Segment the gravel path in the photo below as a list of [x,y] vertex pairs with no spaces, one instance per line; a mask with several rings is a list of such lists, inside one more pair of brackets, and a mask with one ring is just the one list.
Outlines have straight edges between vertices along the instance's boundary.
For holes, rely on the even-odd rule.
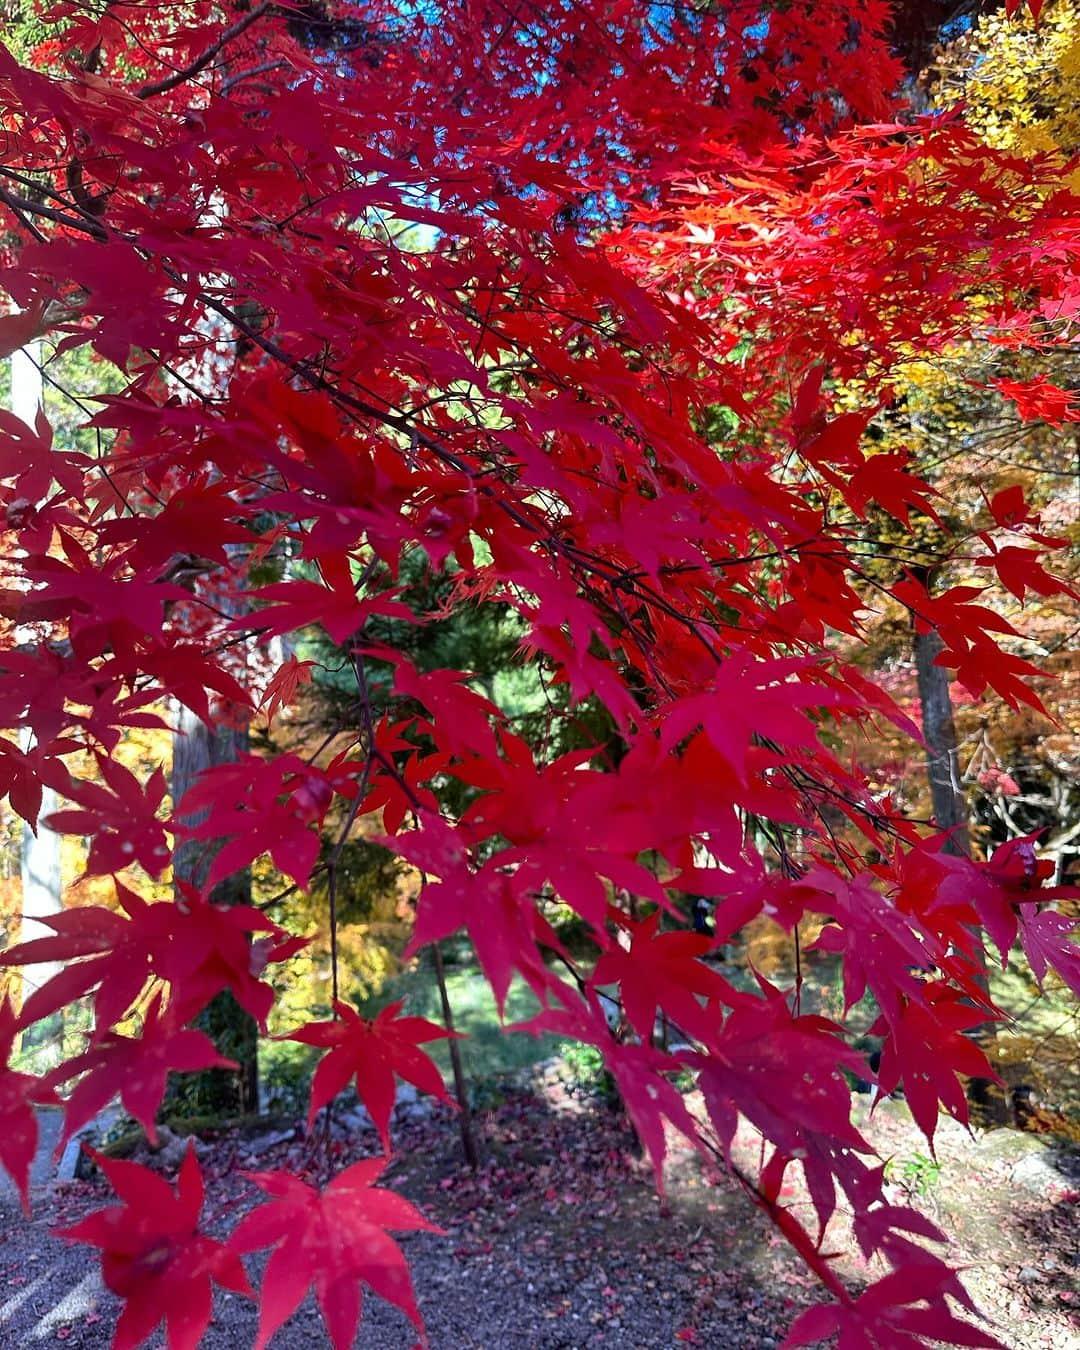
[[[460,1166],[453,1122],[445,1115],[399,1122],[394,1132],[401,1158],[388,1179],[448,1234],[403,1237],[433,1350],[676,1350],[686,1344],[729,1350],[773,1350],[800,1309],[817,1298],[813,1282],[725,1179],[705,1177],[684,1151],[673,1158],[669,1211],[663,1208],[620,1116],[602,1107],[586,1109],[545,1085],[541,1095],[512,1095],[481,1118],[486,1161],[475,1176]],[[924,1203],[948,1225],[962,1219],[960,1258],[973,1263],[969,1286],[996,1321],[995,1331],[1012,1350],[1080,1350],[1080,1246],[1071,1173],[1036,1139],[1001,1130],[978,1146],[961,1131],[946,1125],[941,1137],[942,1182]],[[119,1305],[100,1285],[94,1253],[51,1237],[48,1231],[108,1202],[108,1189],[96,1182],[36,1187],[34,1218],[25,1222],[12,1192],[0,1192],[0,1347],[32,1347],[60,1340],[73,1347],[108,1347]],[[205,1158],[208,1226],[224,1234],[257,1195],[240,1171],[297,1165],[304,1144],[285,1140],[259,1152],[259,1142],[230,1133]],[[219,1293],[206,1350],[242,1350],[253,1343],[257,1313],[244,1298]],[[371,1350],[409,1350],[416,1338],[403,1316],[377,1298],[368,1298],[358,1344]],[[310,1299],[273,1341],[272,1350],[319,1350],[328,1343]],[[879,1148],[901,1157],[919,1146],[900,1108],[876,1116]],[[374,1149],[374,1135],[340,1143],[338,1166]]]
[[[698,1218],[664,1212],[621,1118],[610,1111],[550,1113],[525,1096],[483,1118],[485,1164],[475,1177],[460,1165],[453,1122],[445,1116],[397,1127],[394,1135],[404,1160],[389,1179],[448,1234],[402,1236],[433,1350],[585,1350],[648,1350],[685,1345],[724,1346],[736,1350],[774,1350],[797,1304],[722,1260],[724,1242],[705,1234]],[[63,1341],[70,1347],[108,1347],[120,1305],[100,1284],[94,1252],[50,1236],[50,1228],[68,1224],[109,1200],[108,1188],[98,1181],[36,1188],[33,1220],[23,1220],[13,1194],[0,1195],[0,1345],[5,1349]],[[270,1168],[299,1162],[301,1144],[281,1144],[252,1158],[247,1141],[230,1136],[203,1162],[210,1229],[228,1230],[257,1194],[239,1173],[246,1167]],[[253,1343],[257,1313],[248,1299],[219,1292],[206,1350],[238,1350]],[[410,1350],[416,1334],[396,1309],[373,1297],[365,1299],[359,1345],[374,1350]],[[311,1299],[273,1340],[273,1350],[317,1349],[328,1343]]]
[[[38,1147],[31,1169],[30,1179],[32,1191],[38,1195],[56,1173],[52,1155],[60,1136],[63,1118],[61,1110],[52,1110],[40,1110],[37,1114],[39,1133]],[[0,1213],[12,1206],[19,1209],[20,1203],[17,1189],[6,1171],[0,1167]]]

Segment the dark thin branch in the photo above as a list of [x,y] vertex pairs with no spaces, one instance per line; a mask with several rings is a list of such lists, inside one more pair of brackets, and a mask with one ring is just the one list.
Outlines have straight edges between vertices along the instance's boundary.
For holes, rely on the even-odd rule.
[[47,242],[46,237],[26,218],[34,216],[45,218],[72,229],[89,234],[96,238],[104,240],[108,233],[99,225],[68,215],[44,204],[11,193],[6,189],[0,187],[0,201],[4,202],[16,215],[22,225],[30,231],[39,242]]
[[142,86],[136,93],[136,97],[144,101],[174,88],[192,78],[208,66],[226,45],[248,29],[275,6],[270,3],[262,3],[248,13],[221,34],[215,42],[190,64],[158,82]]
[[243,81],[283,67],[285,62],[278,60],[267,60],[253,67],[242,70],[223,80],[221,88],[222,93],[226,94]]

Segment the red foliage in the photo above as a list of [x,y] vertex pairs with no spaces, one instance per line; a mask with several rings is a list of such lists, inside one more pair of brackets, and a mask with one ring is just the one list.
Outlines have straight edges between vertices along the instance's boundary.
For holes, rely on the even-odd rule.
[[395,1075],[452,1105],[437,1066],[418,1045],[450,1035],[446,1030],[420,1017],[399,1017],[403,1000],[387,1006],[372,1020],[362,1019],[352,1007],[339,1001],[334,1003],[335,1021],[307,1024],[288,1038],[329,1050],[316,1069],[311,1088],[308,1124],[309,1130],[319,1110],[338,1095],[355,1076],[357,1093],[370,1112],[386,1150],[390,1150],[389,1125],[395,1099]]
[[313,1286],[335,1350],[347,1350],[354,1342],[361,1312],[360,1280],[368,1284],[377,1294],[400,1307],[422,1333],[423,1327],[404,1255],[386,1230],[441,1231],[423,1219],[410,1203],[396,1193],[373,1186],[387,1163],[379,1158],[358,1162],[335,1177],[321,1194],[296,1177],[282,1172],[252,1174],[252,1179],[272,1198],[245,1216],[230,1238],[230,1250],[240,1255],[273,1246],[260,1291],[261,1314],[255,1350],[262,1350],[276,1329],[296,1310],[308,1289]]
[[[763,1133],[762,1167],[742,1183],[836,1300],[799,1321],[793,1343],[838,1333],[845,1345],[990,1344],[950,1309],[965,1297],[948,1263],[916,1242],[938,1230],[885,1199],[849,1117],[846,1028],[800,1014],[798,990],[739,994],[707,964],[710,941],[682,930],[681,893],[715,896],[717,942],[763,913],[789,931],[809,914],[828,919],[817,945],[841,959],[848,1006],[870,991],[880,1008],[883,1086],[902,1082],[929,1137],[941,1106],[963,1117],[960,1075],[986,1069],[964,1030],[994,1013],[979,982],[978,931],[1078,986],[1077,946],[1028,840],[985,863],[941,853],[941,840],[900,817],[831,752],[836,724],[903,714],[829,648],[830,633],[861,631],[862,520],[947,512],[905,453],[875,454],[870,428],[898,362],[970,337],[1036,349],[1070,338],[1080,294],[1076,199],[1054,187],[1059,166],[989,150],[959,117],[917,117],[904,103],[883,0],[656,6],[617,0],[509,9],[499,0],[232,8],[166,4],[50,11],[67,26],[25,67],[0,47],[2,283],[15,304],[0,349],[40,328],[114,362],[126,387],[99,400],[100,455],[53,450],[50,426],[0,418],[0,517],[5,527],[0,721],[33,739],[0,741],[0,788],[34,822],[45,783],[70,801],[51,823],[90,838],[90,872],[164,871],[177,837],[217,848],[209,885],[263,856],[306,888],[327,819],[345,820],[323,866],[330,877],[357,816],[380,817],[385,846],[424,874],[413,948],[465,929],[501,1008],[513,977],[526,979],[545,1007],[533,1024],[600,1046],[660,1175],[670,1126],[722,1159],[739,1113]],[[112,1091],[150,1126],[166,1072],[211,1062],[190,1022],[225,988],[264,1025],[273,995],[261,972],[302,944],[251,907],[222,908],[194,889],[156,905],[117,885],[122,911],[74,909],[49,922],[56,934],[9,950],[6,965],[65,961],[4,1037],[93,991],[95,1030],[54,1082],[84,1077],[67,1100],[68,1134]],[[171,694],[206,719],[249,716],[260,700],[238,651],[318,625],[344,649],[358,695],[349,750],[248,758],[209,770],[165,821],[162,776],[142,780],[110,760],[124,729],[153,724],[148,706]],[[404,1201],[369,1187],[382,1164],[367,1161],[316,1191],[282,1173],[257,1179],[274,1199],[240,1224],[231,1253],[275,1245],[262,1295],[261,1345],[314,1282],[335,1345],[353,1338],[362,1279],[420,1323],[402,1256],[383,1230],[424,1226]],[[193,1345],[208,1321],[210,1277],[243,1288],[239,1265],[198,1232],[199,1169],[189,1158],[178,1193],[118,1163],[105,1166],[125,1202],[70,1232],[103,1248],[107,1282],[128,1299],[118,1344],[135,1344],[166,1316],[174,1345]],[[410,662],[386,638],[482,604],[516,617],[523,664],[593,733],[570,754],[527,743],[464,671]],[[908,574],[891,587],[968,690],[1038,707],[1007,624],[972,585],[936,593]],[[440,1093],[420,1044],[435,1032],[391,1011],[366,1028],[344,1005],[295,1036],[326,1047],[311,1111],[354,1076],[384,1135],[394,1073]],[[1041,559],[1056,543],[1014,490],[994,496],[978,564],[1021,598],[1065,591]],[[843,1286],[799,1215],[783,1202],[785,1173],[801,1166],[822,1226],[845,1195],[863,1252],[896,1268],[857,1298]],[[5,1070],[0,1091],[0,1159],[24,1190],[42,1084]],[[402,594],[402,560],[422,553],[446,600],[438,614],[417,613]],[[581,918],[596,962],[571,961],[543,914],[555,897]],[[281,659],[262,700],[270,718],[293,700],[310,667]],[[1008,389],[1027,415],[1072,416],[1046,382]],[[658,1009],[691,1045],[671,1055],[650,1044]],[[709,1118],[694,1119],[674,1080],[696,1074]],[[616,990],[631,1036],[610,1029],[598,987]],[[138,1041],[117,1029],[151,990],[153,1001]],[[388,672],[385,716],[372,709],[368,667]],[[656,908],[644,920],[619,911],[621,892]],[[77,752],[91,752],[101,781],[79,779]],[[836,379],[863,393],[860,407],[833,398]],[[246,580],[254,564],[277,566],[279,580]]]
[[0,1004],[0,1051],[3,1057],[3,1066],[0,1070],[0,1117],[3,1121],[3,1129],[0,1133],[0,1163],[17,1185],[25,1212],[30,1213],[29,1188],[30,1167],[36,1153],[39,1131],[34,1105],[56,1102],[55,1090],[42,1079],[11,1069],[8,1064],[20,1022],[6,996]]
[[114,1350],[134,1350],[165,1320],[169,1350],[190,1350],[198,1344],[209,1323],[212,1310],[212,1282],[239,1293],[251,1295],[251,1288],[239,1256],[198,1229],[204,1195],[202,1175],[192,1146],[180,1170],[176,1191],[156,1173],[138,1164],[93,1155],[123,1204],[100,1210],[58,1235],[101,1248],[104,1284],[126,1301],[113,1340]]

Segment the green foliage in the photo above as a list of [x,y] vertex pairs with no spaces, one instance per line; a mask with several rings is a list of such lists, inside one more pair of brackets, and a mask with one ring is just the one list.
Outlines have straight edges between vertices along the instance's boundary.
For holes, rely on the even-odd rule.
[[[89,455],[100,455],[110,442],[112,434],[85,425],[101,408],[94,401],[95,396],[117,394],[125,387],[126,381],[118,369],[95,354],[89,345],[74,347],[57,356],[54,344],[43,341],[40,348],[43,374],[43,401],[46,414],[52,427],[55,448],[66,450],[77,450]],[[10,407],[11,389],[11,362],[3,359],[0,363],[0,406]]]
[[90,1000],[84,999],[73,1003],[61,1012],[42,1020],[22,1033],[17,1052],[12,1056],[11,1065],[19,1072],[42,1075],[55,1068],[67,1059],[82,1052],[93,1023]]
[[561,1048],[560,1057],[573,1086],[581,1095],[599,1098],[609,1104],[614,1104],[618,1099],[618,1091],[612,1075],[606,1067],[602,1053],[595,1046],[578,1042],[568,1042]]
[[208,1115],[237,1116],[257,1110],[256,1089],[256,1064],[259,1041],[258,1028],[253,1018],[236,1001],[230,991],[222,990],[191,1024],[209,1035],[219,1053],[241,1066],[239,1070],[214,1068],[196,1073],[171,1075],[163,1109],[181,1118]]
[[260,1044],[259,1071],[264,1097],[270,1111],[291,1115],[303,1114],[306,1110],[309,1087],[320,1054],[315,1048],[296,1042],[264,1039]]
[[890,1159],[886,1165],[885,1174],[887,1180],[902,1187],[909,1196],[916,1196],[924,1199],[929,1196],[939,1183],[943,1167],[940,1162],[920,1152],[916,1152],[908,1158],[900,1159]]
[[[467,1037],[458,1043],[467,1079],[479,1081],[519,1072],[556,1053],[561,1039],[551,1035],[533,1036],[526,1034],[508,1035],[500,1022],[490,986],[477,967],[471,964],[446,970],[446,982],[456,1029]],[[442,1009],[435,974],[427,962],[417,962],[399,977],[388,982],[378,997],[358,1004],[362,1013],[370,1017],[387,1003],[405,997],[407,1012],[443,1024]],[[522,981],[515,981],[509,989],[505,1017],[506,1025],[529,1019],[541,1010],[537,1001]],[[445,1040],[424,1047],[446,1075],[449,1071],[449,1052]]]

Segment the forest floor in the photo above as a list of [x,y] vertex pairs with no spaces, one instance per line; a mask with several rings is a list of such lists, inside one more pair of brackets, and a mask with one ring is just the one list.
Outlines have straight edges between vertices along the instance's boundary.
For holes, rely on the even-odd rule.
[[[394,1134],[399,1156],[384,1178],[447,1232],[402,1236],[433,1350],[593,1350],[647,1350],[694,1345],[724,1350],[773,1350],[800,1309],[817,1300],[815,1284],[728,1177],[707,1174],[689,1150],[673,1142],[666,1202],[661,1202],[622,1113],[577,1090],[554,1060],[494,1095],[476,1117],[485,1157],[477,1174],[462,1166],[456,1120],[448,1112],[399,1108]],[[939,1128],[936,1169],[902,1102],[881,1102],[865,1132],[884,1157],[894,1158],[890,1174],[917,1206],[957,1236],[952,1256],[993,1331],[1010,1350],[1080,1350],[1080,1154],[1042,1138],[1000,1128],[976,1139],[944,1117]],[[111,1199],[103,1181],[50,1183],[45,1156],[35,1176],[33,1218],[25,1221],[11,1192],[0,1194],[0,1344],[6,1349],[62,1341],[72,1347],[104,1347],[110,1342],[119,1304],[100,1284],[95,1253],[53,1237],[49,1229],[71,1223]],[[209,1228],[224,1233],[259,1194],[241,1173],[302,1164],[307,1148],[300,1133],[268,1128],[222,1131],[203,1153]],[[207,1350],[239,1350],[253,1343],[257,1315],[250,1300],[219,1292]],[[403,1316],[379,1299],[367,1298],[359,1344],[374,1350],[405,1350],[416,1342]],[[272,1350],[296,1350],[328,1344],[310,1298],[274,1340]],[[378,1150],[374,1132],[362,1128],[338,1140],[335,1167]],[[846,1247],[838,1265],[856,1283],[874,1276]],[[831,1246],[845,1243],[842,1224]]]

